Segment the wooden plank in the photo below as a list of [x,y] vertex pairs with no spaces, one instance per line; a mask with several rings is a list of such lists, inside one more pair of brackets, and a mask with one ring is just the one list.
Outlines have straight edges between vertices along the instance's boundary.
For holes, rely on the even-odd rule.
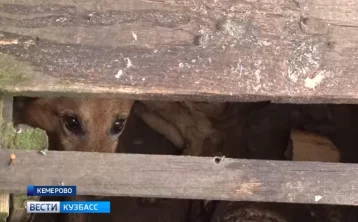
[[357,103],[358,79],[356,75],[358,51],[358,5],[355,0],[282,0],[260,1],[203,0],[199,1],[179,0],[110,0],[100,3],[96,0],[81,1],[55,0],[2,0],[0,4],[0,89],[7,92],[34,95],[45,92],[54,95],[83,93],[110,96],[121,96],[139,99],[202,100],[246,101],[251,100],[272,100],[276,102],[315,103]]
[[304,162],[266,161],[262,160],[224,159],[217,164],[213,158],[163,155],[121,154],[50,151],[45,156],[33,151],[18,151],[16,161],[12,166],[5,166],[10,153],[4,150],[0,153],[0,186],[2,192],[25,193],[27,184],[44,185],[54,185],[62,183],[66,185],[77,185],[79,195],[124,196],[157,197],[169,198],[249,201],[334,204],[345,205],[358,205],[358,165],[354,164]]
[[2,95],[2,119],[7,122],[12,121],[13,117],[13,97],[9,95]]
[[[6,94],[0,94],[0,108],[1,112],[0,117],[0,143],[2,148],[11,150],[15,147],[20,147],[28,149],[34,149],[43,148],[47,146],[47,137],[46,133],[42,130],[29,127],[25,128],[19,125],[15,129],[13,125],[13,96]],[[6,217],[8,221],[25,221],[27,216],[29,216],[24,208],[23,203],[28,199],[32,199],[25,196],[13,196],[10,198],[10,194],[2,193],[0,200],[0,221]],[[11,199],[11,207],[8,200]],[[9,164],[9,157],[8,162]],[[0,190],[1,193],[1,187]]]
[[[1,111],[0,124],[1,128],[0,135],[1,143],[4,144],[3,138],[5,133],[4,132],[4,125],[5,125],[11,121],[12,121],[12,115],[13,111],[12,107],[13,103],[13,97],[8,95],[0,95],[0,107]],[[9,216],[10,210],[10,194],[8,193],[1,193],[0,191],[0,222],[5,222]]]
[[9,194],[7,193],[0,193],[0,222],[5,222],[7,218],[9,215]]

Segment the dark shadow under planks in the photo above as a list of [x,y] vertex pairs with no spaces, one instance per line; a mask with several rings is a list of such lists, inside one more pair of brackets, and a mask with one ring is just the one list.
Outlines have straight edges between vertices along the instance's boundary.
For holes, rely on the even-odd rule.
[[45,157],[37,152],[27,151],[16,151],[17,158],[13,165],[7,166],[9,155],[8,151],[2,150],[0,156],[0,186],[3,192],[16,193],[25,193],[27,184],[58,184],[62,183],[70,185],[75,184],[78,188],[79,195],[160,197],[169,198],[250,201],[335,204],[348,205],[358,205],[358,165],[350,164],[272,161],[256,160],[244,160],[224,159],[217,165],[213,158],[160,155],[120,154],[113,154],[74,152],[63,152],[49,151]]
[[[225,222],[250,221],[264,222],[268,221],[273,222],[318,222],[317,215],[319,219],[320,218],[317,212],[311,211],[307,205],[303,204],[293,204],[271,203],[238,202],[231,202],[223,201],[218,203],[213,216],[210,222]],[[326,222],[330,222],[330,220],[323,220]]]
[[112,95],[142,99],[199,100],[225,100],[229,101],[270,100],[281,102],[307,103],[338,102],[352,103],[357,102],[358,79],[355,74],[357,69],[358,46],[357,37],[358,16],[354,11],[358,10],[355,0],[298,1],[294,0],[275,0],[263,3],[259,1],[221,1],[155,0],[141,1],[111,0],[99,3],[95,0],[78,3],[64,0],[2,0],[0,4],[0,87],[1,91],[31,95],[38,95],[43,92],[54,94],[73,93],[92,93],[98,95]]

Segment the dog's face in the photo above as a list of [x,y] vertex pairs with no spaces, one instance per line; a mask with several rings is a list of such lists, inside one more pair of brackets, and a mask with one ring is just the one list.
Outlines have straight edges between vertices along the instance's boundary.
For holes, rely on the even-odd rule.
[[25,123],[33,127],[37,127],[46,131],[50,138],[57,142],[52,144],[52,149],[58,150],[73,151],[102,152],[115,152],[118,144],[118,139],[123,131],[134,101],[114,98],[80,98],[58,97],[56,98],[36,98],[26,104],[24,117]]

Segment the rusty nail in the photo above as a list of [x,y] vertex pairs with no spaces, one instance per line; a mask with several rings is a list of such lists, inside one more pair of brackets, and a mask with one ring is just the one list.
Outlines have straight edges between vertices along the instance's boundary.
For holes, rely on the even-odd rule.
[[15,160],[16,156],[15,154],[11,154],[10,157],[10,159],[8,165],[10,166],[13,162]]

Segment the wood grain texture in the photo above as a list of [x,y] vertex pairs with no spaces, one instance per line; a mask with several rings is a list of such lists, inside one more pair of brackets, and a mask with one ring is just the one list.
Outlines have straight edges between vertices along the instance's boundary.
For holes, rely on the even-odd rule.
[[12,121],[13,117],[13,97],[9,95],[2,95],[2,119],[5,121]]
[[[0,133],[3,133],[3,125],[2,127],[3,122],[13,121],[12,120],[12,96],[0,95],[0,106],[1,112],[0,123],[1,129]],[[0,222],[5,222],[8,216],[9,216],[10,202],[10,194],[6,193],[0,193]],[[3,134],[0,138],[2,139]],[[3,142],[2,140],[1,143]]]
[[358,33],[358,6],[355,0],[267,0],[263,1],[249,0],[234,1],[226,0],[219,1],[211,0],[108,0],[104,2],[93,0],[82,1],[54,0],[1,0],[0,5],[0,89],[7,92],[34,95],[45,92],[57,95],[67,93],[75,94],[80,93],[108,96],[119,96],[140,99],[235,101],[271,100],[276,102],[315,103],[357,103],[358,79],[355,74],[358,67],[358,41],[356,37]]
[[10,208],[9,202],[10,198],[8,197],[11,196],[7,193],[0,193],[0,222],[5,222],[7,218],[9,215],[9,206]]
[[351,205],[358,205],[358,183],[357,179],[358,165],[350,164],[303,162],[296,162],[224,159],[219,163],[215,163],[214,158],[161,155],[121,154],[115,154],[49,151],[46,157],[34,151],[18,151],[16,161],[11,167],[6,165],[9,155],[8,151],[2,150],[0,154],[0,186],[2,192],[17,193],[25,193],[27,184],[46,185],[63,183],[67,185],[77,185],[78,195],[124,196],[130,196],[217,200],[279,202],[298,203],[313,203]]

